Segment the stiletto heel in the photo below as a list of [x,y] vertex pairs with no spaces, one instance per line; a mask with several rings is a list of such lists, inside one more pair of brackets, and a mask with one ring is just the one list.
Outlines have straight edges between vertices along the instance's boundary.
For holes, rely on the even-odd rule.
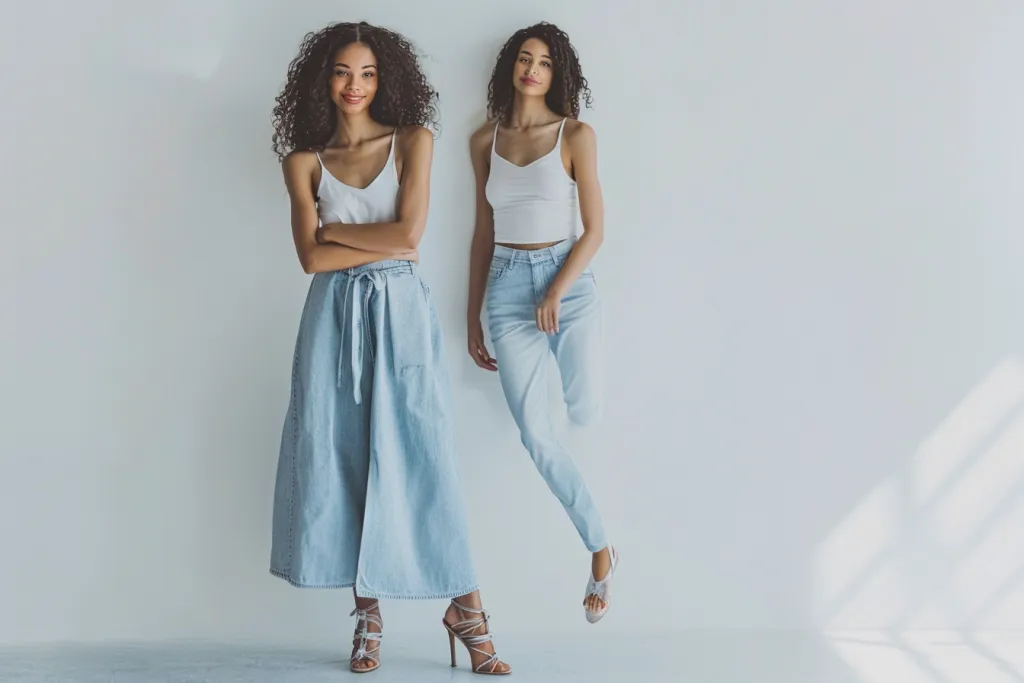
[[451,665],[452,668],[456,668],[456,657],[455,638],[453,634],[448,630],[448,635],[450,643]]
[[[472,673],[488,675],[506,675],[511,673],[511,668],[502,671],[498,667],[504,664],[498,657],[496,652],[492,654],[475,647],[492,641],[492,635],[487,628],[489,614],[481,609],[466,608],[452,599],[452,604],[461,612],[480,616],[464,620],[451,626],[444,618],[442,622],[449,636],[451,655],[452,667],[456,667],[456,655],[455,640],[457,639],[470,651],[471,661],[473,651],[488,658],[472,669]],[[481,629],[485,629],[483,633],[479,633]]]

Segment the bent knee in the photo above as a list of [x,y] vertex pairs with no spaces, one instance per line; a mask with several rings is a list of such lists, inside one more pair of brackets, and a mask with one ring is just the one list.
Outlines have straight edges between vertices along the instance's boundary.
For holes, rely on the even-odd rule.
[[590,426],[599,420],[602,414],[602,406],[600,402],[594,401],[593,402],[579,403],[568,406],[568,417],[571,422],[579,426]]

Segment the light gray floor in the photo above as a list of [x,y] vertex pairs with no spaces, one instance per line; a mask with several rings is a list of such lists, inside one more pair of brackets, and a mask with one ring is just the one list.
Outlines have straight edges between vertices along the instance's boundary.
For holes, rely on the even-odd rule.
[[[1024,681],[1024,634],[1009,633],[967,636],[949,633],[884,634],[858,633],[824,635],[798,632],[688,631],[669,636],[620,638],[607,633],[574,639],[503,636],[500,651],[516,669],[511,679],[533,683],[588,681],[656,681],[691,683],[1016,683]],[[196,643],[167,643],[163,644],[82,646],[78,645],[0,648],[0,681],[7,683],[152,683],[156,682],[221,683],[313,683],[357,679],[347,671],[347,652]],[[382,669],[358,679],[365,683],[432,683],[438,681],[480,681],[463,666],[469,661],[460,651],[460,669],[449,668],[446,637],[442,635],[397,637],[386,644]]]

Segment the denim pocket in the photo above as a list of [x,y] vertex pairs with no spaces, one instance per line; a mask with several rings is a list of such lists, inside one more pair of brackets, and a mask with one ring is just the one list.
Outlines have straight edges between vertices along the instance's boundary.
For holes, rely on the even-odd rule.
[[501,279],[508,271],[511,262],[502,260],[503,261],[492,261],[490,265],[488,283],[494,283]]
[[387,337],[383,342],[389,344],[393,369],[397,372],[414,367],[423,367],[429,364],[432,356],[432,330],[433,310],[426,285],[416,276],[394,276],[389,279],[387,287]]

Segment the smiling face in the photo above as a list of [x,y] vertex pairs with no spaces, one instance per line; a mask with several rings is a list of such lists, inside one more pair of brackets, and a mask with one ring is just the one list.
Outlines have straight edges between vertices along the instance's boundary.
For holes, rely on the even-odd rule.
[[340,48],[334,56],[332,73],[329,83],[330,97],[342,114],[351,115],[360,114],[367,111],[378,89],[377,60],[372,50],[366,44],[355,42]]
[[579,118],[581,103],[591,107],[592,99],[590,89],[581,67],[579,57],[567,34],[555,25],[547,22],[540,22],[517,31],[508,38],[500,49],[488,85],[487,106],[488,118],[509,124],[517,102],[525,97],[531,100],[542,98],[550,111],[560,116]]
[[550,89],[553,77],[553,65],[548,45],[543,41],[537,38],[528,38],[521,46],[518,53],[513,71],[513,87],[523,95],[544,97]]

